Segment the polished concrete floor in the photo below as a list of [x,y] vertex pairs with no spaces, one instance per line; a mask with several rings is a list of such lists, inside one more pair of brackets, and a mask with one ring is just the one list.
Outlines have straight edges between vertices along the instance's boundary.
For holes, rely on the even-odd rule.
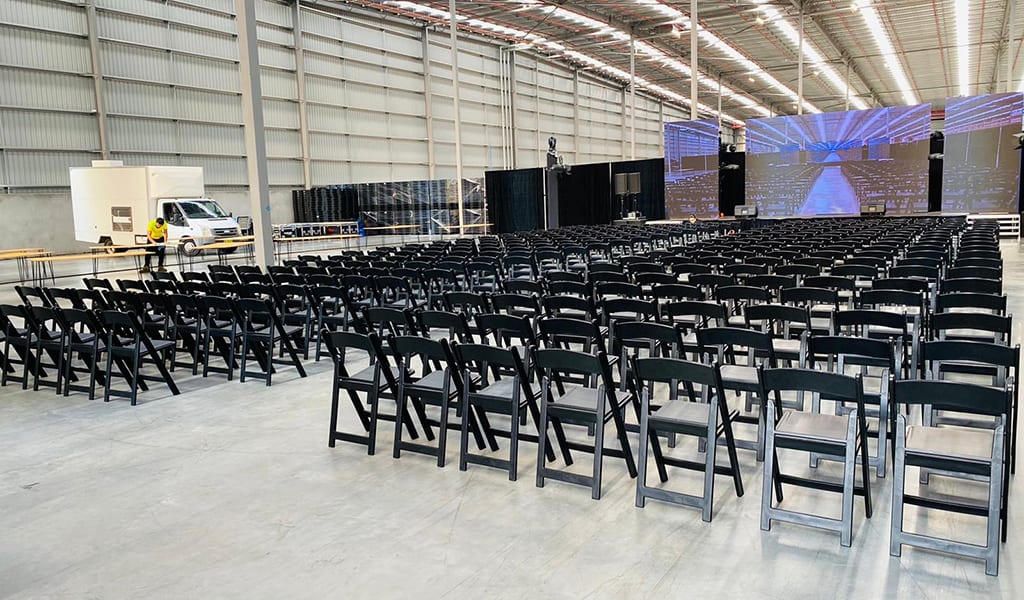
[[[650,501],[644,509],[634,508],[634,485],[620,460],[607,459],[603,499],[591,501],[589,490],[552,481],[543,490],[534,486],[535,446],[523,443],[519,480],[511,483],[503,471],[471,465],[468,473],[457,470],[457,436],[449,436],[448,467],[439,470],[430,458],[408,454],[391,458],[391,428],[382,427],[377,456],[367,456],[364,447],[339,442],[335,449],[327,448],[330,388],[329,361],[309,365],[310,376],[303,380],[285,368],[270,389],[259,383],[177,376],[184,392],[175,398],[159,388],[143,395],[139,406],[27,391],[0,387],[0,598],[630,598],[1019,598],[1024,592],[1024,573],[1015,565],[1024,552],[1020,502],[1012,502],[1010,539],[1002,548],[1000,576],[987,577],[980,562],[905,547],[902,559],[888,555],[891,478],[872,478],[877,511],[869,520],[857,501],[853,548],[841,548],[837,534],[778,522],[769,533],[759,530],[760,465],[749,450],[739,454],[747,494],[737,499],[728,478],[717,478],[714,522],[702,523],[699,511]],[[981,541],[982,519],[908,512],[907,525]],[[1014,313],[1024,314],[1023,260],[1017,243],[1004,245],[1006,287]],[[837,514],[839,497],[788,488],[787,503]],[[932,487],[981,495],[980,484],[934,479]],[[674,471],[669,484],[698,490],[699,478]],[[1012,482],[1011,499],[1023,492],[1019,478]],[[576,454],[580,469],[589,469],[589,456]],[[784,463],[800,469],[801,459],[783,456]],[[342,410],[349,430],[355,422],[349,411]],[[819,469],[836,476],[836,464]]]

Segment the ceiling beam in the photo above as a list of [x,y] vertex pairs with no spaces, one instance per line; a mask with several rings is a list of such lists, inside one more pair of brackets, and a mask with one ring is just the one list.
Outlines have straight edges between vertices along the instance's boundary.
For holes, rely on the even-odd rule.
[[[988,88],[989,93],[996,93],[1000,91],[999,87],[1000,77],[1000,65],[1006,65],[1003,61],[1009,59],[1009,48],[1011,44],[1009,39],[1011,3],[1019,0],[1007,0],[1004,7],[1000,30],[1000,35],[995,53],[990,81]],[[981,82],[978,82],[980,88]]]
[[[864,76],[856,62],[852,58],[850,54],[838,40],[832,31],[826,27],[820,18],[812,13],[805,16],[809,23],[819,30],[824,38],[840,56],[844,64],[849,66],[850,72],[856,76],[867,90],[869,99],[881,106],[879,92],[869,83],[870,79]],[[801,10],[801,2],[797,0],[791,0],[791,5],[797,9]],[[851,81],[847,80],[847,84],[851,89],[851,97],[856,94]],[[844,90],[837,90],[838,93]]]

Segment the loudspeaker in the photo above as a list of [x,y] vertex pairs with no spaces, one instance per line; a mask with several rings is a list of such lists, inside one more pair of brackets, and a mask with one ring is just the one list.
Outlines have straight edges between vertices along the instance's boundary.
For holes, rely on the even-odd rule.
[[641,187],[640,172],[627,173],[627,194],[637,194],[641,193]]
[[874,215],[885,215],[886,211],[886,204],[883,202],[870,202],[861,204],[861,216]]
[[737,217],[757,217],[757,205],[736,205],[734,211],[734,215]]
[[615,195],[622,196],[630,193],[629,189],[628,176],[630,174],[624,173],[618,173],[614,175],[614,191]]

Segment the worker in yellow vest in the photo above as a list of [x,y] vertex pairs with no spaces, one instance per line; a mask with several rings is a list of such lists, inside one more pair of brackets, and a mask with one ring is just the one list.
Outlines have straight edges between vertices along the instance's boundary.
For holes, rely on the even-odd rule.
[[154,220],[150,221],[147,226],[147,235],[149,247],[147,250],[148,254],[145,257],[145,262],[141,272],[145,273],[151,271],[151,258],[154,253],[158,258],[158,265],[157,270],[161,272],[165,272],[165,256],[168,233],[168,226],[163,218],[159,217]]

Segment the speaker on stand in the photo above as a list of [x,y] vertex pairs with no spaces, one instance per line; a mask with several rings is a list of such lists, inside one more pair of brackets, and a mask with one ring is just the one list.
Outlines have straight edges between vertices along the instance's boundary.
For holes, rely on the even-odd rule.
[[630,210],[627,216],[630,218],[635,218],[638,216],[637,205],[637,198],[641,191],[641,181],[639,172],[627,173],[627,193],[630,199]]
[[614,175],[613,187],[615,196],[618,198],[618,203],[617,210],[612,213],[617,215],[617,219],[621,219],[625,217],[626,206],[625,205],[626,197],[629,193],[628,173],[618,173]]

